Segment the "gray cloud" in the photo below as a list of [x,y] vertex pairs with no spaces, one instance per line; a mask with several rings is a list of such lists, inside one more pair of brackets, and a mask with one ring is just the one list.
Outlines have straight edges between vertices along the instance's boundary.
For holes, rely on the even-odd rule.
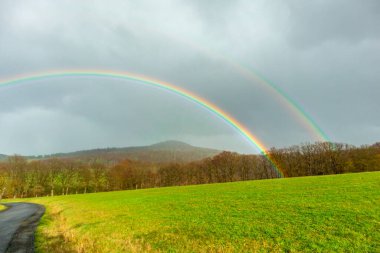
[[293,44],[300,46],[317,46],[318,44],[331,42],[335,41],[344,45],[346,43],[359,43],[367,40],[380,39],[380,32],[378,28],[380,25],[379,12],[380,14],[380,2],[375,0],[357,1],[325,1],[327,0],[308,2],[295,0],[289,2],[289,12],[291,23],[293,27],[289,35]]
[[[310,3],[303,1],[173,1],[113,1],[105,3],[101,1],[84,2],[62,1],[58,3],[40,0],[36,1],[2,1],[0,11],[0,79],[21,74],[57,69],[104,69],[137,73],[173,83],[196,93],[218,105],[244,124],[268,146],[282,146],[315,140],[307,128],[266,85],[251,78],[246,71],[258,71],[297,101],[335,141],[357,144],[376,142],[380,133],[380,119],[375,116],[379,107],[380,56],[379,5],[377,1],[318,1]],[[0,153],[38,154],[100,147],[142,145],[169,139],[183,140],[192,144],[248,152],[256,152],[240,135],[224,122],[195,104],[173,94],[132,82],[99,78],[67,78],[32,82],[12,87],[2,87],[0,94]]]

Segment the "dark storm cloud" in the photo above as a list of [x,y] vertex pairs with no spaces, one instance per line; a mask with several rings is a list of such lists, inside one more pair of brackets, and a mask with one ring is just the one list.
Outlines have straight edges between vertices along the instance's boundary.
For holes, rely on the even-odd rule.
[[[380,74],[377,68],[380,64],[379,7],[378,1],[238,1],[110,1],[106,3],[102,1],[81,2],[65,1],[55,2],[40,0],[36,1],[2,1],[0,8],[0,74],[2,78],[19,74],[56,69],[110,69],[142,74],[173,83],[199,94],[218,105],[246,125],[269,146],[283,146],[314,140],[306,128],[283,103],[279,97],[270,92],[266,86],[242,74],[242,68],[257,70],[291,96],[337,141],[359,144],[375,142],[380,134],[380,120],[377,116]],[[13,153],[38,154],[99,147],[141,145],[169,139],[179,139],[192,144],[248,152],[254,151],[233,129],[219,119],[193,103],[170,93],[129,82],[97,78],[72,78],[33,82],[15,87],[2,88],[0,95],[0,153]]]

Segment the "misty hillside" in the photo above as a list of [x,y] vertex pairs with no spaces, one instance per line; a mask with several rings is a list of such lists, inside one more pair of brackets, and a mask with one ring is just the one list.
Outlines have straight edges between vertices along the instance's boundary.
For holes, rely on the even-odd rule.
[[86,150],[68,153],[62,153],[43,156],[28,157],[31,159],[52,158],[74,158],[84,160],[102,159],[110,162],[115,161],[115,162],[127,159],[139,161],[159,163],[178,162],[188,162],[200,160],[209,157],[211,157],[221,152],[221,151],[213,149],[197,147],[178,141],[168,141],[146,146],[131,147],[117,148],[110,148]]
[[0,155],[0,160],[4,160],[7,159],[8,156],[1,154]]

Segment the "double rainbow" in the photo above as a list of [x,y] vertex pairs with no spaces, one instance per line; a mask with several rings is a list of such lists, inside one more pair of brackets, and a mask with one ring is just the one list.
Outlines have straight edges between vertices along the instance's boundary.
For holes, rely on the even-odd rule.
[[140,75],[124,72],[119,72],[100,70],[67,70],[65,71],[55,71],[19,76],[4,80],[0,80],[0,87],[3,87],[27,82],[58,78],[73,77],[97,77],[119,79],[138,82],[147,85],[158,87],[164,90],[174,93],[191,101],[192,101],[206,109],[223,120],[238,132],[257,148],[268,160],[271,164],[278,177],[283,177],[284,175],[277,164],[270,157],[264,144],[255,136],[241,123],[226,112],[211,102],[191,92],[173,84]]

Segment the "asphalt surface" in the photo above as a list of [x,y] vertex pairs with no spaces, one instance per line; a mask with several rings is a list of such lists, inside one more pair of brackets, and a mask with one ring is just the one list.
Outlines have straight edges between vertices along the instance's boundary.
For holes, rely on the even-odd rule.
[[11,253],[34,252],[34,232],[37,225],[39,221],[45,210],[43,206],[35,204],[29,203],[2,203],[3,205],[8,207],[8,209],[4,211],[0,212],[0,253]]

